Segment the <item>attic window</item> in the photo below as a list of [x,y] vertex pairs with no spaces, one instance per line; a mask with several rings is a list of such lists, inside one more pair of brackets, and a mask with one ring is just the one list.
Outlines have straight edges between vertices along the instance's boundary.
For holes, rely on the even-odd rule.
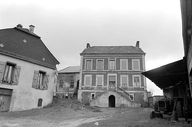
[[4,44],[0,43],[0,47],[4,47]]
[[22,42],[27,43],[27,40],[25,39],[22,40],[24,41]]

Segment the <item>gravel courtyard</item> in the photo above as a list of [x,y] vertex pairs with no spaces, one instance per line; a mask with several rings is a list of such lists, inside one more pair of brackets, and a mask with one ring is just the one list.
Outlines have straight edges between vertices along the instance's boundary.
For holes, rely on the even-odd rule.
[[42,109],[36,109],[27,111],[13,112],[1,112],[0,115],[0,127],[190,127],[190,125],[185,123],[181,121],[176,123],[171,123],[170,121],[163,119],[151,119],[150,120],[149,115],[152,109],[148,108],[103,108],[83,106],[77,103],[69,102],[64,103],[50,106]]

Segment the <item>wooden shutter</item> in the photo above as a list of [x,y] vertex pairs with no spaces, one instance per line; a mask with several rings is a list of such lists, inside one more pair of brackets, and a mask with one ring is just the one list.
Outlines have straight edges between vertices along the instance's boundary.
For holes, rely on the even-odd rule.
[[39,71],[34,71],[33,81],[32,84],[32,88],[34,88],[38,89],[39,85],[39,81],[38,83],[39,79]]
[[49,79],[49,75],[45,75],[44,82],[43,81],[44,86],[44,89],[47,90],[48,88]]
[[1,62],[0,60],[0,83],[2,83],[2,81],[4,73],[6,63],[5,62]]
[[20,73],[21,67],[20,66],[16,66],[14,71],[13,78],[13,85],[18,85]]

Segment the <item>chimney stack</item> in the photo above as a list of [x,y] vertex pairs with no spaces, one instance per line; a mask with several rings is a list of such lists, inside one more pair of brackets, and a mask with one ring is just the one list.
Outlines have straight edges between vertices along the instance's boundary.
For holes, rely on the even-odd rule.
[[34,33],[34,28],[36,27],[33,25],[29,25],[29,32]]
[[18,23],[17,28],[22,28],[23,27],[20,23],[19,25]]
[[90,48],[91,47],[89,43],[87,43],[86,48]]
[[139,48],[140,46],[139,47],[140,44],[139,43],[141,42],[137,41],[136,43],[136,47]]

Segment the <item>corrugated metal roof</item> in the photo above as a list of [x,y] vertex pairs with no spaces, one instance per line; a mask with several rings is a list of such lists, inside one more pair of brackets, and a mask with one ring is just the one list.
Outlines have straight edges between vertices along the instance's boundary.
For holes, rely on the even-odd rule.
[[131,46],[92,46],[92,47],[84,49],[84,50],[81,54],[81,55],[88,54],[118,54],[116,53],[123,54],[145,54],[142,49],[137,47]]
[[38,64],[40,64],[40,65],[52,68],[56,68],[56,64],[59,64],[58,60],[56,59],[44,44],[39,36],[26,30],[26,28],[20,28],[14,27],[16,28],[1,29],[0,32],[0,53],[6,55],[7,55],[24,60]]
[[80,71],[80,66],[70,66],[68,67],[67,67],[59,71],[59,73],[79,73]]

